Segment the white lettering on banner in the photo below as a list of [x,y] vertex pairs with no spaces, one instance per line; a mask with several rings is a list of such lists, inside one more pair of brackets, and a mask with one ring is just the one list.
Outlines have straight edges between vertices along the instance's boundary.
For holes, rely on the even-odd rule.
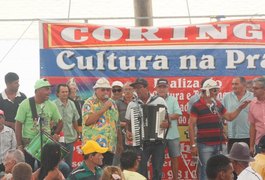
[[247,69],[253,69],[257,68],[256,66],[256,62],[257,64],[260,60],[260,66],[263,68],[265,68],[265,54],[261,55],[262,54],[247,55],[246,57],[245,53],[239,50],[226,50],[227,56],[227,64],[226,69],[235,69],[237,68],[236,64],[237,65],[243,64],[246,60],[247,62]]
[[[85,42],[91,39],[91,41],[97,40],[103,42],[111,42],[118,41],[124,38],[126,42],[157,41],[163,41],[163,38],[157,35],[160,29],[157,27],[143,27],[145,28],[137,27],[128,27],[124,30],[117,27],[109,26],[101,26],[94,29],[93,28],[89,29],[89,27],[65,27],[61,32],[61,37],[64,41],[71,42]],[[220,40],[220,39],[224,40],[228,38],[228,33],[232,33],[234,37],[244,40],[249,40],[253,39],[262,40],[263,38],[263,33],[260,24],[241,23],[236,25],[232,28],[230,24],[204,25],[199,25],[195,26],[197,34],[196,39],[201,40],[213,39]],[[171,40],[189,40],[187,36],[188,26],[176,26],[170,27],[172,31],[169,38]],[[128,34],[124,34],[128,31]]]
[[189,38],[185,37],[185,33],[186,31],[185,29],[189,26],[179,26],[177,27],[172,27],[173,29],[173,37],[169,40],[186,40]]
[[[128,57],[124,56],[118,57],[113,53],[106,57],[105,58],[106,53],[104,51],[96,53],[96,58],[92,56],[86,56],[88,57],[80,56],[75,56],[74,52],[65,50],[59,53],[56,59],[57,64],[61,69],[66,70],[70,70],[76,67],[80,69],[81,70],[106,70],[106,65],[109,70],[118,70],[116,69],[125,70],[148,70],[148,64],[150,64],[151,63],[154,70],[167,70],[169,69],[167,57],[162,55],[150,56],[139,56],[141,57],[137,58],[134,56]],[[136,67],[137,61],[139,61],[139,67]]]
[[214,26],[210,25],[197,25],[196,27],[200,28],[199,29],[199,37],[195,38],[198,39],[210,39],[210,37],[214,39],[227,39],[227,26],[228,28],[229,24],[219,24],[217,26],[222,30],[218,31]]
[[[184,125],[188,123],[186,116],[180,116],[178,119],[178,124]],[[184,106],[182,104],[179,106]]]
[[[169,81],[169,84],[170,88],[199,88],[200,86],[200,82],[197,80],[189,80],[185,78],[178,78],[177,80],[173,80]],[[154,85],[156,85],[159,78],[154,78]],[[173,94],[171,95],[176,97],[176,95]]]
[[[98,52],[94,55],[83,57],[85,56],[76,56],[75,51],[66,50],[59,53],[56,58],[56,62],[59,67],[64,70],[71,70],[75,68],[82,70],[96,70],[103,71],[108,70],[113,71],[117,70],[128,71],[134,70],[145,71],[149,70],[150,67],[154,70],[158,71],[163,70],[169,70],[169,61],[167,55],[147,55],[138,57],[134,56],[117,56],[114,52],[108,53],[110,52],[102,51]],[[265,68],[265,54],[247,54],[242,51],[238,50],[226,50],[227,58],[227,62],[226,69],[235,69],[239,66],[243,64],[247,64],[247,69],[257,69],[257,63],[259,63],[261,68]],[[185,55],[179,57],[180,61],[180,70],[195,70],[199,69],[204,70],[212,70],[216,69],[215,64],[215,57],[212,55],[204,55],[199,59],[194,55]],[[179,79],[176,81],[170,81],[170,88],[199,88],[199,82],[192,82],[191,80]]]
[[93,31],[92,35],[95,39],[105,42],[109,42],[119,40],[122,36],[123,35],[121,31],[117,28],[112,26],[102,26],[104,27],[100,27]]
[[[234,33],[236,37],[243,39],[255,39],[259,40],[263,38],[263,35],[261,31],[258,31],[259,30],[261,29],[260,24],[252,24],[242,23],[244,24],[240,24],[234,27],[233,32]],[[255,31],[256,29],[257,31]]]
[[213,56],[211,55],[203,55],[201,58],[201,60],[198,65],[197,63],[197,59],[195,55],[191,55],[187,56],[181,56],[180,59],[180,67],[179,69],[187,70],[188,69],[192,70],[199,69],[215,69],[215,60]]
[[87,33],[88,31],[88,29],[84,27],[83,28],[73,27],[68,27],[66,28],[61,31],[61,35],[62,39],[66,40],[64,41],[73,42],[83,42],[87,40],[88,38],[89,37],[81,36],[80,39],[78,39],[75,37],[75,33],[76,31],[80,31],[82,33]]
[[187,102],[186,104],[181,103],[180,105],[179,103],[180,108],[182,112],[187,112],[188,106]]
[[189,98],[193,95],[191,93],[187,92],[186,95],[186,99],[189,100],[191,99]]
[[129,34],[129,38],[125,40],[128,41],[144,41],[145,39],[149,41],[158,41],[163,39],[158,37],[154,34],[160,29],[152,27],[151,28],[145,27],[145,32],[142,31],[144,30],[140,27],[131,27],[133,28],[128,28],[130,32]]

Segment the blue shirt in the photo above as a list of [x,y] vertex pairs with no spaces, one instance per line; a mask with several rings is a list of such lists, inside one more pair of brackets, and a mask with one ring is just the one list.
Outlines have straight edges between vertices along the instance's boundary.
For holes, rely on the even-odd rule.
[[[182,113],[177,100],[175,97],[171,96],[167,96],[167,98],[165,100],[168,107],[168,109],[167,109],[169,114],[175,114],[182,115]],[[170,129],[169,127],[168,133],[166,139],[175,139],[180,137],[177,123],[177,119],[173,119],[175,120],[170,120],[171,124]]]
[[[248,119],[249,105],[245,108],[244,108],[234,120],[230,122],[229,120],[228,125],[228,138],[238,139],[245,138],[249,138],[249,124]],[[252,100],[253,98],[254,97],[252,92],[246,91],[245,95],[242,97],[240,101],[238,99],[234,92],[230,92],[224,95],[222,102],[223,104],[229,112],[232,112],[236,110],[244,101],[248,100]]]

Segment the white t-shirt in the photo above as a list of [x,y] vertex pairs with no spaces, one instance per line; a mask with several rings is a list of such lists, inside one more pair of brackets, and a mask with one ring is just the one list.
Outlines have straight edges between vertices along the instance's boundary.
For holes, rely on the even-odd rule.
[[262,180],[262,177],[255,171],[249,166],[243,170],[239,175],[237,179],[238,180]]

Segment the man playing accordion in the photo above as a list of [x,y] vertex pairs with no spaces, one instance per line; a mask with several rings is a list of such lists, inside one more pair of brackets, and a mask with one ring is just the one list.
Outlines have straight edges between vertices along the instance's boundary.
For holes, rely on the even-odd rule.
[[[143,130],[146,124],[143,111],[146,111],[142,108],[146,105],[157,107],[162,106],[166,109],[167,105],[164,99],[160,97],[151,95],[148,89],[148,83],[145,79],[141,78],[137,78],[135,82],[130,85],[135,89],[137,94],[137,98],[131,102],[129,104],[127,108],[125,117],[128,121],[127,125],[126,138],[132,141],[133,139],[140,140],[140,145],[138,142],[134,143],[136,147],[134,148],[139,152],[141,156],[141,160],[138,172],[148,178],[148,174],[147,163],[151,155],[152,167],[153,168],[152,175],[152,180],[160,180],[162,176],[162,169],[164,161],[165,142],[164,138],[150,139],[143,138],[143,132],[145,137],[148,135],[145,130]],[[160,122],[157,122],[159,118],[154,119],[150,119],[147,121],[152,121],[158,124],[158,129],[162,128],[165,129],[169,127],[168,120],[160,119]],[[135,130],[140,129],[140,136],[138,139],[139,134],[130,129],[134,126],[140,126],[135,128]],[[133,120],[139,120],[140,124],[133,124]],[[149,129],[149,133],[154,129]],[[146,115],[154,115],[149,113]]]

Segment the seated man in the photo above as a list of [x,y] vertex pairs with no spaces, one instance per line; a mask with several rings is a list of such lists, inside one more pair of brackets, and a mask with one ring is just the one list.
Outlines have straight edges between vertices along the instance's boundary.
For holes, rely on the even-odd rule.
[[0,179],[4,174],[4,168],[3,161],[5,154],[9,151],[7,150],[16,149],[16,145],[17,146],[15,134],[13,129],[7,126],[5,126],[5,118],[4,111],[0,110]]
[[137,153],[133,151],[128,149],[129,150],[124,151],[121,155],[120,160],[120,165],[122,169],[126,180],[136,180],[134,179],[141,180],[146,180],[146,178],[142,175],[137,172],[139,165],[139,160],[137,156]]
[[13,180],[31,180],[32,178],[32,169],[30,165],[24,162],[19,162],[21,163],[18,163],[13,167],[12,172]]
[[209,180],[233,180],[233,168],[232,164],[228,158],[226,156],[222,155],[216,155],[211,157],[210,157],[208,161],[207,162],[206,169],[206,173]]
[[254,157],[255,161],[250,163],[250,165],[255,171],[261,175],[264,180],[265,178],[265,135],[263,136],[262,137],[259,142],[258,147],[260,151],[260,153],[259,153]]
[[240,180],[261,180],[262,178],[250,165],[249,167],[249,163],[255,161],[254,158],[251,157],[250,152],[249,146],[244,142],[237,142],[232,145],[232,147],[230,153],[227,155],[228,157],[232,162],[234,170],[238,177],[237,179]]
[[74,180],[78,179],[79,180],[100,179],[100,178],[102,174],[102,170],[100,166],[103,165],[103,153],[107,152],[108,148],[104,148],[100,146],[97,142],[92,140],[88,140],[85,145],[81,148],[83,152],[84,161],[81,164],[81,165],[74,170],[67,179],[70,180]]
[[3,180],[7,179],[11,179],[9,178],[13,176],[12,175],[11,173],[13,168],[16,164],[21,162],[25,162],[25,158],[23,152],[17,149],[13,150],[9,150],[6,154],[3,161],[4,166],[5,170],[5,177],[4,175]]

